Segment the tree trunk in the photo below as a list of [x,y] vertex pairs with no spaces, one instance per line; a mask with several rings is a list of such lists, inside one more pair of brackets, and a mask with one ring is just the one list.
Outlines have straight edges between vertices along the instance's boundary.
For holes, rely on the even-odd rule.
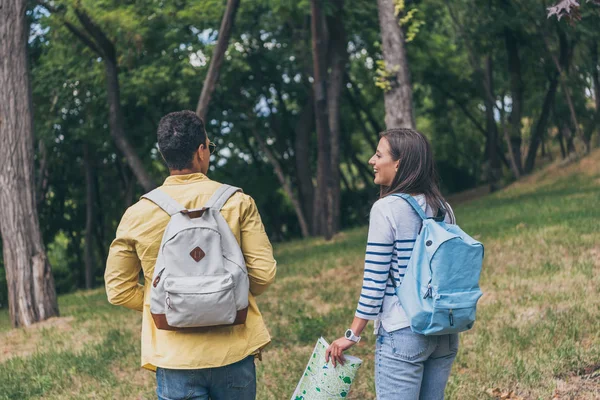
[[86,143],[83,150],[84,154],[86,185],[86,216],[85,239],[84,259],[85,261],[85,286],[87,290],[93,288],[95,267],[93,252],[94,234],[96,220],[95,216],[96,206],[95,208],[96,192],[96,180],[95,176],[93,158],[90,153],[89,145]]
[[298,117],[298,121],[295,128],[295,142],[294,146],[295,156],[295,166],[296,180],[298,183],[298,189],[302,207],[303,213],[308,223],[311,234],[315,235],[319,234],[315,231],[313,223],[314,189],[312,178],[312,170],[310,160],[310,138],[314,121],[313,105],[314,99],[310,97]]
[[331,201],[331,212],[330,216],[332,228],[332,233],[336,233],[339,229],[340,223],[340,159],[340,122],[341,96],[344,85],[344,74],[347,57],[347,45],[346,34],[343,27],[343,0],[339,0],[335,2],[335,16],[329,19],[330,45],[329,51],[331,55],[329,80],[327,104],[329,108],[329,125],[331,136],[330,142],[331,146],[331,182],[329,197]]
[[559,128],[559,132],[557,136],[557,140],[558,139],[561,152],[561,157],[562,155],[563,160],[566,159],[567,156],[564,142],[561,128]]
[[74,12],[87,33],[84,33],[66,20],[64,25],[81,41],[104,60],[109,108],[109,121],[110,133],[116,146],[124,155],[136,178],[145,191],[149,191],[155,188],[157,185],[145,169],[141,160],[127,139],[125,134],[124,123],[124,118],[120,102],[120,92],[118,78],[118,71],[116,51],[114,45],[103,32],[82,9],[75,8]]
[[572,131],[568,125],[564,124],[562,127],[562,135],[565,139],[566,143],[566,147],[567,157],[568,157],[573,153],[575,152],[574,142],[573,144],[574,135]]
[[45,199],[48,186],[48,153],[45,145],[42,140],[38,140],[38,150],[40,155],[39,170],[36,193],[36,203],[38,208],[40,207]]
[[280,164],[256,130],[253,130],[253,135],[257,141],[261,149],[265,154],[273,166],[277,177],[282,185],[292,204],[300,225],[302,236],[306,238],[310,235],[309,228],[302,210],[302,208],[298,200],[286,178]]
[[[373,152],[375,152],[377,147],[377,143],[378,133],[382,131],[376,121],[371,121],[372,115],[367,107],[363,107],[361,102],[359,93],[355,96],[351,90],[346,87],[345,90],[346,96],[353,110],[356,117],[357,121],[361,128],[363,135],[365,139],[372,149]],[[373,128],[374,134],[368,131],[365,122],[363,124],[362,111],[366,111],[367,119]]]
[[486,130],[487,134],[486,143],[486,151],[489,163],[488,175],[487,179],[490,186],[490,192],[495,192],[498,188],[498,182],[501,176],[501,171],[498,154],[498,131],[494,113],[493,92],[494,94],[493,77],[493,62],[491,56],[488,56],[486,60],[486,69],[482,78],[484,81],[481,87],[483,94],[486,118]]
[[514,157],[514,161],[519,172],[522,173],[521,146],[522,141],[521,134],[521,126],[522,110],[524,86],[522,81],[520,60],[519,55],[518,40],[515,35],[515,32],[505,27],[504,33],[508,62],[508,67],[510,75],[510,83],[512,104],[511,111],[509,118],[510,126],[510,144]]
[[118,71],[115,61],[106,59],[105,62],[105,67],[107,78],[107,91],[109,103],[109,121],[111,134],[116,145],[124,155],[132,171],[140,184],[146,192],[154,189],[157,185],[145,169],[141,160],[125,136],[124,127],[124,119],[122,109],[120,103],[120,92],[118,80]]
[[314,108],[317,134],[318,148],[317,177],[317,191],[313,216],[315,230],[327,240],[331,239],[332,235],[331,213],[332,209],[329,197],[331,182],[331,149],[327,102],[326,73],[326,64],[324,42],[324,21],[321,8],[323,0],[311,0],[311,21],[313,68],[314,80],[313,84],[314,98]]
[[[596,106],[595,123],[597,134],[596,138],[600,137],[600,75],[598,70],[599,66],[598,44],[595,40],[590,43],[590,50],[592,61],[592,79],[594,88],[595,106]],[[596,143],[599,143],[600,141],[596,140]]]
[[[560,54],[560,60],[551,50],[547,36],[544,32],[542,35],[546,48],[552,59],[559,76],[559,82],[564,96],[569,109],[571,120],[577,134],[584,143],[585,147],[585,152],[588,153],[590,149],[590,143],[586,140],[585,136],[581,130],[579,124],[569,88],[566,79],[574,51],[573,47],[569,48],[568,40],[565,34],[559,27],[558,30]],[[569,140],[567,138],[567,144],[569,144]]]
[[58,307],[51,267],[46,255],[40,231],[35,195],[33,151],[33,114],[27,55],[27,43],[29,28],[26,22],[26,1],[22,0],[0,2],[0,54],[4,55],[0,63],[0,167],[0,229],[7,284],[10,319],[13,327],[26,326],[58,315]]
[[386,91],[384,95],[385,107],[386,112],[385,121],[387,129],[396,128],[415,128],[412,99],[412,90],[409,69],[404,44],[404,34],[395,15],[395,6],[393,0],[378,0],[379,19],[382,39],[383,55],[387,72],[390,76],[391,89]]
[[545,96],[540,116],[531,137],[530,143],[526,160],[524,173],[528,174],[532,172],[535,165],[535,161],[538,147],[547,128],[547,123],[555,96],[558,83],[558,76],[555,76],[551,81]]
[[[541,141],[540,146],[541,144],[541,156],[542,158],[546,157],[546,146],[544,136],[542,135]],[[552,158],[551,155],[552,154],[549,154],[550,158]]]
[[218,40],[214,50],[198,103],[196,113],[204,122],[207,113],[208,107],[218,79],[221,65],[223,61],[225,53],[227,49],[236,14],[241,0],[228,0],[225,12],[221,24],[218,35]]

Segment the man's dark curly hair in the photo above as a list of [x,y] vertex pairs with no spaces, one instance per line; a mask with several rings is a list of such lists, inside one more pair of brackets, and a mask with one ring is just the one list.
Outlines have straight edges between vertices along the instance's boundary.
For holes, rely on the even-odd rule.
[[158,146],[161,154],[169,169],[174,170],[179,170],[191,168],[194,153],[196,152],[201,144],[205,144],[207,138],[203,122],[193,111],[185,111],[173,112],[166,115],[160,120],[157,133]]

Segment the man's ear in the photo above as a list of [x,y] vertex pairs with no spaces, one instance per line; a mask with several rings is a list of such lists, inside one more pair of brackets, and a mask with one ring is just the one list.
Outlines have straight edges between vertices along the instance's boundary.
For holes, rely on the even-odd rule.
[[196,152],[197,157],[198,155],[199,160],[204,160],[204,144],[201,144],[198,148]]

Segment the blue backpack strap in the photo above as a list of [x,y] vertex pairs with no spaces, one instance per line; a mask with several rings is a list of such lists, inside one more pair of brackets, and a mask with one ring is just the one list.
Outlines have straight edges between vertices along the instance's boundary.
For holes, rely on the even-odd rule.
[[422,220],[425,220],[429,218],[427,216],[421,207],[418,203],[411,195],[403,193],[397,193],[399,194],[394,194],[394,196],[403,198],[403,199],[409,203]]
[[141,197],[145,198],[151,201],[157,205],[171,216],[172,216],[186,209],[164,192],[157,188],[146,194]]

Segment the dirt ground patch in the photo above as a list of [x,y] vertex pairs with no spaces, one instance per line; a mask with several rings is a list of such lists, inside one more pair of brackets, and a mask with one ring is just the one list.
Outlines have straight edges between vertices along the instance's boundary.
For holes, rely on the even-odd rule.
[[0,362],[3,362],[11,358],[27,356],[37,351],[42,341],[45,334],[45,330],[52,330],[56,332],[65,333],[72,330],[72,325],[73,317],[54,317],[44,321],[25,328],[13,329],[0,334]]
[[556,380],[556,388],[552,399],[570,399],[585,400],[600,399],[600,365],[594,365],[570,375],[561,377]]

